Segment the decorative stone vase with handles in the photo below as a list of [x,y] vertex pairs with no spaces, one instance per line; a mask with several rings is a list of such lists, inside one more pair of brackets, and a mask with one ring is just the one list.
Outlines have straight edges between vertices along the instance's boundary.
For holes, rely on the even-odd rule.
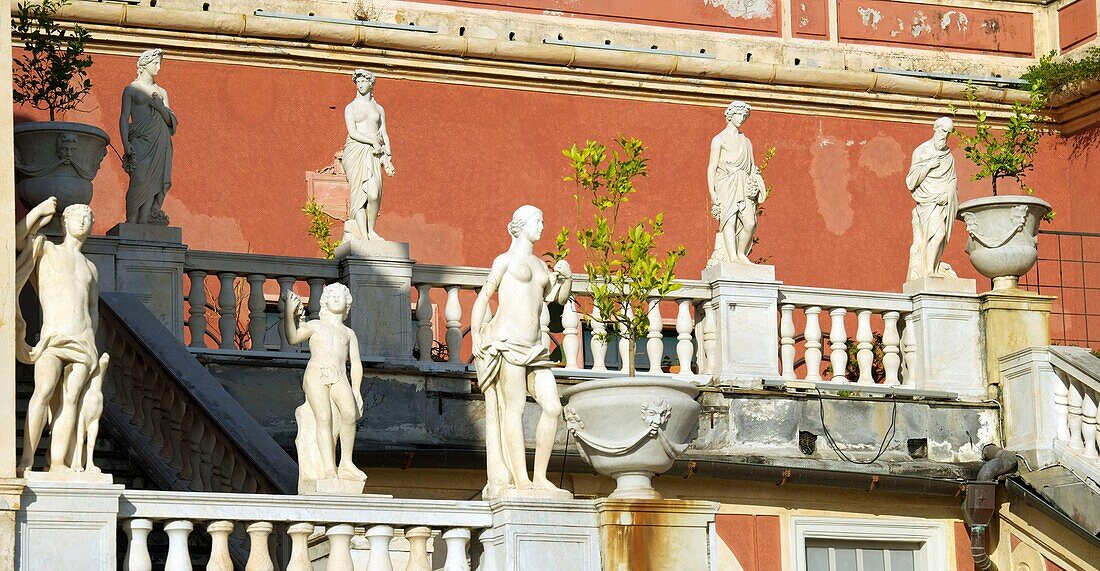
[[[89,204],[92,196],[93,181],[107,152],[110,137],[101,128],[81,123],[55,121],[22,123],[14,126],[14,153],[18,195],[28,209],[55,195],[58,200],[58,213],[73,204]],[[47,228],[59,227],[59,217],[55,218]]]
[[660,499],[660,494],[652,488],[651,479],[669,469],[676,458],[685,451],[698,425],[700,406],[695,400],[699,393],[698,387],[681,380],[650,376],[641,376],[582,382],[562,392],[568,403],[564,409],[569,431],[575,436],[582,456],[598,473],[615,478],[617,487],[610,497],[617,499]]
[[1050,204],[1036,197],[1010,195],[986,197],[968,201],[959,205],[957,218],[964,222],[969,236],[966,247],[971,263],[979,273],[993,280],[993,290],[1009,289],[1017,287],[1019,277],[1027,273],[1038,260],[1037,237],[1039,223],[1051,210]]

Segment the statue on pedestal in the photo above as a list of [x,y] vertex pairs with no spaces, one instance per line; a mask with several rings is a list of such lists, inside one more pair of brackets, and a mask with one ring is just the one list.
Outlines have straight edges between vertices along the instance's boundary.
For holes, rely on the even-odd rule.
[[165,196],[171,185],[172,158],[173,152],[171,137],[175,134],[178,124],[176,114],[169,108],[167,91],[155,82],[161,68],[162,52],[159,48],[142,52],[137,63],[138,77],[123,90],[119,129],[124,148],[123,167],[131,177],[126,198],[126,222],[134,224],[153,224],[168,226],[169,219],[162,209]]
[[[352,459],[357,421],[363,414],[363,399],[360,391],[363,374],[358,342],[354,331],[343,324],[349,312],[352,301],[351,293],[345,285],[337,283],[326,286],[321,293],[319,319],[298,323],[304,314],[304,306],[299,296],[290,290],[286,294],[282,318],[287,341],[294,345],[309,340],[310,357],[304,374],[303,385],[307,401],[294,412],[299,427],[296,442],[299,467],[299,493],[332,492],[361,493],[367,475],[354,466]],[[350,383],[347,373],[347,365],[350,361],[351,371]],[[336,462],[337,443],[340,448],[340,460]],[[333,485],[327,488],[319,481],[327,481]]]
[[[547,478],[547,469],[562,408],[548,348],[542,341],[540,319],[545,302],[565,303],[571,294],[572,274],[567,261],[559,261],[550,272],[543,261],[533,253],[534,244],[541,236],[543,229],[543,214],[537,207],[526,205],[516,210],[508,227],[512,240],[510,248],[494,260],[490,273],[473,306],[471,318],[471,335],[479,386],[485,397],[486,409],[486,448],[488,481],[482,493],[484,500],[511,495],[571,499],[571,494],[556,487]],[[536,443],[533,478],[527,472],[522,419],[528,393],[534,398],[542,410],[535,434]],[[499,304],[495,316],[485,321],[490,298],[499,291]]]
[[27,408],[22,457],[17,470],[23,475],[32,468],[35,454],[47,420],[51,423],[48,472],[61,474],[74,472],[101,473],[92,458],[103,406],[102,385],[109,359],[106,353],[98,354],[94,335],[98,322],[98,274],[95,265],[80,251],[92,227],[93,217],[90,207],[83,204],[69,205],[61,215],[65,237],[59,245],[51,242],[38,232],[56,215],[57,199],[52,197],[33,208],[16,227],[16,297],[28,282],[37,292],[41,307],[42,325],[38,342],[31,347],[26,341],[26,323],[16,306],[16,355],[17,361],[34,366],[34,389]]
[[751,141],[739,130],[750,114],[751,108],[746,102],[734,101],[725,110],[727,127],[712,139],[708,169],[708,188],[712,206],[711,213],[720,223],[714,252],[707,266],[725,262],[741,264],[752,264],[748,256],[751,250],[756,229],[756,209],[766,199],[766,188],[759,169],[755,164]]
[[952,224],[958,211],[957,180],[954,158],[948,146],[948,138],[955,128],[950,117],[941,117],[934,122],[933,138],[921,144],[913,152],[911,165],[906,178],[906,185],[916,203],[912,216],[913,243],[910,250],[907,281],[927,277],[957,277],[956,273],[941,258],[950,237]]
[[374,99],[373,92],[376,77],[365,69],[356,69],[353,74],[358,94],[345,108],[345,119],[348,135],[340,160],[350,185],[349,218],[345,223],[343,242],[355,240],[384,240],[376,231],[376,224],[381,202],[383,169],[389,177],[396,173],[391,160],[390,142],[386,128],[385,113],[381,105]]

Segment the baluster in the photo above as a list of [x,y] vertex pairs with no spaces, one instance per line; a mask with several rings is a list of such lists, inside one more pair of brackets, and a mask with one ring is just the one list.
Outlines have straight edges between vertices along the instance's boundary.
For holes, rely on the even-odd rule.
[[606,371],[606,355],[608,350],[606,325],[601,321],[601,315],[598,307],[594,303],[590,317],[590,325],[592,329],[591,350],[593,358],[593,365],[592,370],[599,371]]
[[205,348],[205,334],[207,326],[205,280],[207,272],[199,270],[192,270],[187,272],[190,282],[190,288],[188,293],[189,313],[188,325],[191,337],[189,347]]
[[329,542],[330,552],[326,567],[327,571],[353,571],[353,563],[351,555],[351,538],[354,533],[354,529],[352,525],[340,524],[328,528],[325,533]]
[[432,534],[431,529],[427,527],[414,527],[405,530],[404,537],[409,541],[409,559],[404,571],[432,571],[431,564],[427,550],[427,543]]
[[781,355],[782,377],[786,380],[796,380],[796,375],[794,366],[796,350],[794,337],[796,332],[793,316],[795,306],[791,304],[785,304],[780,307],[781,313],[780,332],[781,338],[780,343],[781,347],[780,351]]
[[418,297],[415,312],[418,327],[417,332],[417,343],[419,350],[419,362],[432,362],[432,349],[434,338],[432,327],[433,310],[430,298],[431,284],[426,284],[417,284]]
[[649,306],[648,319],[649,319],[646,345],[647,355],[649,362],[649,373],[654,374],[663,373],[662,364],[664,348],[663,341],[663,319],[661,313],[660,305],[661,299],[658,297],[652,297],[648,299]]
[[806,381],[822,381],[820,364],[822,357],[822,333],[820,327],[819,315],[821,311],[821,307],[814,306],[804,309],[806,319],[805,336],[805,347]]
[[846,368],[848,360],[847,345],[847,337],[844,318],[847,312],[846,308],[835,308],[830,311],[831,321],[829,334],[830,348],[830,362],[832,370],[832,380],[846,382]]
[[1068,407],[1069,391],[1068,387],[1069,383],[1068,378],[1064,374],[1059,371],[1055,370],[1055,375],[1058,381],[1054,383],[1054,410],[1055,424],[1057,428],[1057,437],[1058,441],[1068,443],[1071,437],[1069,422],[1069,412]]
[[443,571],[470,571],[467,552],[471,534],[469,530],[464,528],[453,528],[443,533],[442,537],[446,545],[447,553]]
[[[275,279],[279,286],[279,296],[278,307],[282,315],[285,304],[285,300],[286,294],[292,290],[296,279],[290,276],[281,276]],[[280,336],[280,351],[287,352],[295,352],[296,348],[286,339],[284,328],[279,326]]]
[[444,315],[446,320],[447,329],[445,338],[448,351],[448,361],[452,363],[461,363],[462,335],[461,327],[462,309],[459,298],[460,286],[453,285],[446,288],[447,298]]
[[250,539],[250,549],[248,558],[246,562],[245,571],[274,571],[275,567],[269,549],[269,536],[273,529],[273,524],[266,522],[256,522],[247,526],[246,530]]
[[857,361],[859,368],[859,377],[857,381],[860,384],[874,384],[872,372],[873,358],[873,336],[871,326],[872,311],[864,309],[857,311],[857,331],[856,335],[857,347]]
[[499,571],[497,563],[499,562],[493,555],[492,541],[490,538],[492,534],[490,529],[486,529],[481,531],[478,537],[478,541],[480,546],[480,555],[476,567],[477,571]]
[[718,308],[716,303],[704,303],[705,311],[705,317],[703,323],[703,344],[708,366],[707,373],[714,375],[718,374],[718,370],[719,364],[717,354],[717,315]]
[[312,566],[308,552],[308,537],[314,532],[314,526],[309,523],[298,523],[288,527],[288,534],[291,539],[291,553],[286,571],[312,571]]
[[220,349],[236,349],[235,340],[237,324],[236,309],[237,298],[234,289],[234,282],[236,278],[236,274],[232,272],[220,272],[218,276],[220,286],[218,299],[219,307],[219,319]]
[[234,523],[230,521],[214,521],[207,525],[207,531],[211,537],[211,553],[206,567],[206,571],[233,571],[233,562],[230,555],[228,542],[228,538],[234,527]]
[[324,288],[327,282],[322,278],[310,278],[306,280],[309,288],[309,298],[307,306],[307,320],[311,320],[318,319],[321,305],[320,300]]
[[693,346],[691,337],[693,329],[693,319],[691,315],[691,310],[692,302],[689,300],[681,300],[678,304],[678,310],[676,322],[677,338],[677,345],[676,347],[677,359],[681,374],[692,374],[692,365],[691,361],[693,352]]
[[902,386],[912,388],[916,388],[916,382],[918,375],[918,366],[916,355],[916,351],[915,326],[913,322],[912,315],[906,315],[905,322],[905,327],[902,336],[902,351],[904,356],[905,370]]
[[884,314],[884,330],[882,339],[884,348],[883,361],[885,376],[884,385],[889,386],[900,386],[899,371],[901,362],[900,351],[900,336],[898,330],[898,323],[901,313],[892,311]]
[[709,361],[705,347],[705,338],[706,302],[695,304],[694,311],[694,321],[693,330],[695,342],[694,353],[696,369],[699,374],[707,374],[710,370]]
[[249,286],[248,307],[249,311],[248,322],[248,329],[250,341],[250,350],[255,351],[264,350],[264,341],[266,333],[266,318],[265,314],[266,302],[263,289],[266,278],[263,274],[247,274],[246,280]]
[[629,367],[636,363],[635,355],[631,351],[631,343],[628,337],[628,324],[633,318],[633,307],[627,306],[625,314],[625,318],[626,322],[619,324],[619,333],[618,348],[621,364],[620,370],[625,373],[629,373]]
[[1084,447],[1084,456],[1094,458],[1098,456],[1096,445],[1097,411],[1097,407],[1096,394],[1089,387],[1082,386],[1083,395],[1082,410],[1082,435]]
[[580,320],[577,313],[574,300],[571,297],[563,306],[562,320],[563,332],[562,350],[565,358],[565,367],[573,369],[578,369],[582,368],[579,364],[579,353],[580,343],[579,339],[580,325]]
[[126,522],[125,529],[128,539],[128,546],[126,558],[123,568],[124,571],[152,571],[152,563],[148,548],[148,536],[153,526],[152,520],[144,519],[133,519]]
[[1081,386],[1071,378],[1067,377],[1069,389],[1068,396],[1068,409],[1070,440],[1069,444],[1072,448],[1077,449],[1083,448],[1082,433],[1082,395]]
[[163,527],[168,538],[169,546],[164,568],[165,571],[192,571],[192,566],[188,543],[188,536],[193,528],[192,522],[185,520],[173,520]]
[[394,534],[394,528],[384,525],[377,525],[369,528],[365,534],[370,544],[370,553],[366,569],[366,571],[393,571],[390,550],[390,544]]

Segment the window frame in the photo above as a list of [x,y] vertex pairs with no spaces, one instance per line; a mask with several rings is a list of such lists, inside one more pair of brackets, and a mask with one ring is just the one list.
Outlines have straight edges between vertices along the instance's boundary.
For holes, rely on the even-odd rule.
[[947,526],[944,521],[934,520],[894,518],[850,518],[803,516],[792,516],[790,522],[791,530],[790,555],[795,571],[807,571],[806,550],[807,539],[816,540],[879,543],[918,543],[922,546],[915,552],[915,561],[918,570],[930,571],[949,568],[947,537]]

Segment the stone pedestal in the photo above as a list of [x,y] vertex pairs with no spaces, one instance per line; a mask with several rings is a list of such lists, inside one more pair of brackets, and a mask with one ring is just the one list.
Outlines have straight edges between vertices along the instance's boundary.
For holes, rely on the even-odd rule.
[[594,502],[587,500],[571,500],[565,501],[526,499],[503,499],[490,502],[494,526],[481,534],[481,543],[484,550],[481,568],[496,571],[525,571],[545,569],[558,569],[574,571],[600,571],[599,533]]
[[[384,358],[388,361],[411,361],[415,330],[412,319],[411,288],[413,261],[407,257],[408,244],[396,244],[403,247],[405,257],[365,257],[357,255],[348,255],[340,260],[341,282],[349,287],[355,302],[346,324],[356,332],[362,357]],[[368,242],[359,241],[352,244],[367,244],[384,245],[397,243],[376,241]]]
[[17,536],[16,520],[21,504],[22,493],[25,486],[25,480],[13,478],[2,478],[0,482],[0,570],[5,571],[15,569],[16,534]]
[[709,310],[714,312],[716,339],[716,355],[706,355],[713,374],[719,385],[749,387],[760,387],[763,380],[779,379],[778,287],[782,283],[775,280],[774,266],[721,263],[706,268],[702,274],[703,280],[711,284],[712,298]]
[[972,294],[976,293],[976,280],[953,277],[937,276],[925,276],[920,278],[907,281],[902,285],[903,292],[909,295],[924,292],[951,293],[957,293]]
[[1020,289],[1007,289],[987,292],[979,295],[982,326],[984,334],[986,371],[990,385],[1001,384],[1001,371],[1000,358],[1023,349],[1034,347],[1044,347],[1050,345],[1049,317],[1054,297],[1040,295]]
[[[183,277],[186,248],[182,242],[182,232],[181,228],[155,225],[122,223],[109,230],[107,235],[119,238],[115,259],[115,277],[113,291],[131,293],[138,297],[166,328],[182,341],[183,337]],[[101,291],[112,291],[107,284],[101,283]]]
[[17,570],[30,571],[47,569],[68,570],[94,570],[113,571],[118,568],[116,548],[119,504],[123,486],[111,484],[90,484],[38,481],[30,480],[22,493],[22,508],[18,515],[15,560]]
[[327,495],[358,496],[362,495],[365,487],[365,481],[335,478],[327,478],[329,479],[313,480],[306,479],[301,481],[298,492],[299,495]]
[[692,569],[704,570],[714,568],[711,559],[710,530],[720,505],[714,502],[687,500],[622,500],[602,499],[595,502],[599,525],[601,557],[604,571],[612,571]]
[[909,318],[915,334],[917,370],[914,376],[918,381],[917,388],[928,390],[953,392],[969,400],[980,400],[986,398],[986,378],[982,352],[982,336],[978,296],[971,295],[922,292],[913,296],[913,311]]
[[405,243],[380,240],[352,240],[339,244],[334,252],[334,258],[340,260],[352,256],[367,258],[386,258],[409,259],[409,244]]

